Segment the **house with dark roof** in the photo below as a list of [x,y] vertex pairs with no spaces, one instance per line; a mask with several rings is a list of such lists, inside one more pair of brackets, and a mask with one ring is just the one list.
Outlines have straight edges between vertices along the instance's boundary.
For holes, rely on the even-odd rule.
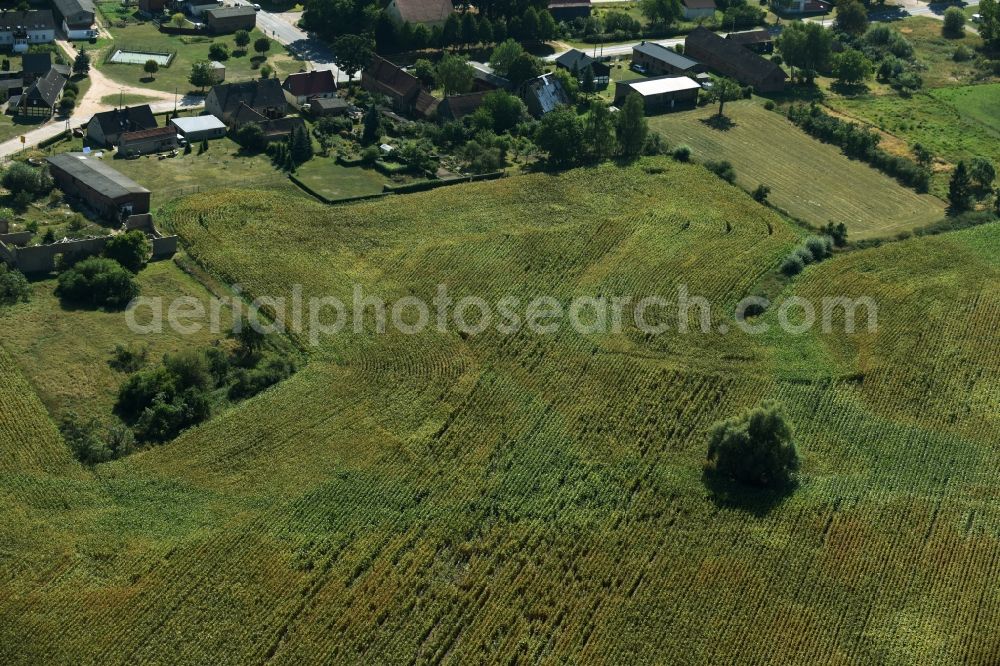
[[256,10],[252,7],[244,5],[213,8],[202,13],[205,23],[209,32],[215,34],[224,34],[233,33],[239,30],[252,31],[256,24]]
[[149,104],[121,108],[95,114],[87,124],[86,138],[90,144],[107,148],[111,148],[117,145],[123,133],[152,129],[158,126]]
[[635,70],[648,76],[679,75],[685,75],[703,72],[707,70],[706,66],[695,60],[657,43],[645,41],[633,47],[631,66]]
[[501,89],[507,90],[511,90],[512,86],[510,81],[507,78],[497,75],[488,64],[470,61],[468,64],[474,69],[473,91],[485,91]]
[[52,68],[51,53],[47,52],[41,53],[26,53],[22,55],[22,62],[21,77],[24,84],[29,85],[39,78],[48,73]]
[[551,73],[546,73],[523,84],[520,90],[520,97],[532,115],[538,118],[554,110],[560,106],[571,103],[569,97],[558,78]]
[[752,52],[734,41],[728,40],[700,26],[686,36],[685,43],[685,55],[699,60],[718,73],[737,80],[744,85],[752,86],[757,92],[779,92],[783,90],[787,76],[780,66]]
[[54,114],[56,105],[60,98],[67,79],[56,70],[50,69],[46,74],[38,79],[25,90],[18,100],[17,113],[21,115],[50,117]]
[[388,16],[398,25],[406,23],[413,25],[422,24],[428,27],[443,26],[454,9],[451,0],[391,0],[385,10]]
[[317,71],[302,72],[289,75],[282,83],[285,96],[289,103],[297,108],[304,104],[316,99],[336,97],[337,91],[337,84],[330,70],[319,70]]
[[401,113],[415,113],[424,117],[430,117],[436,109],[439,100],[424,90],[418,78],[382,57],[376,55],[366,69],[362,72],[361,83],[362,87],[374,95],[380,95],[388,99],[394,111]]
[[172,150],[177,148],[177,130],[172,124],[167,126],[122,133],[118,147],[118,154],[129,157]]
[[548,10],[557,22],[566,21],[570,21],[576,18],[586,18],[590,16],[592,8],[591,0],[550,0],[548,4]]
[[246,113],[247,109],[266,119],[282,117],[286,114],[287,104],[284,93],[277,79],[270,78],[251,81],[216,85],[212,87],[205,100],[205,110],[231,127],[236,116],[241,113],[246,123]]
[[480,91],[454,95],[445,97],[437,107],[437,114],[439,119],[446,121],[455,121],[460,120],[466,116],[470,115],[480,108],[486,95],[493,91]]
[[772,36],[768,30],[764,29],[728,33],[725,39],[733,41],[756,53],[772,53],[774,45]]
[[712,17],[716,10],[715,0],[681,0],[682,15],[684,19],[691,20]]
[[97,36],[97,32],[94,28],[96,9],[92,0],[52,0],[55,16],[61,23],[61,27],[70,40],[88,40]]
[[78,197],[108,220],[122,221],[135,214],[149,213],[150,203],[150,191],[98,159],[78,153],[61,153],[45,158],[49,165],[51,174],[58,188],[70,196]]
[[0,47],[8,47],[15,53],[25,53],[31,44],[52,43],[55,37],[55,21],[51,10],[10,10],[0,12]]
[[588,67],[593,73],[593,82],[596,89],[601,90],[607,87],[610,81],[610,67],[606,64],[577,49],[571,49],[558,57],[555,62],[558,68],[567,70],[576,77],[579,82],[583,84]]

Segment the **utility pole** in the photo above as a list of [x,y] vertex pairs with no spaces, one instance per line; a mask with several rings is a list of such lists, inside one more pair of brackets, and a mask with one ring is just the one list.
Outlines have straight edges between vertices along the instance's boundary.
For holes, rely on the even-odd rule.
[[175,86],[175,97],[174,102],[175,100],[174,111],[174,117],[177,117],[177,100],[178,88],[179,87]]

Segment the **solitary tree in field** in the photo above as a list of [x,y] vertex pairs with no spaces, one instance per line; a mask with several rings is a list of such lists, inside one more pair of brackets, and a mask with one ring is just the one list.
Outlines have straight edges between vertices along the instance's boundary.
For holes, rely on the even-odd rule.
[[959,161],[950,179],[948,199],[952,212],[960,212],[970,209],[972,198],[972,185],[968,170],[964,161]]
[[171,24],[175,27],[181,27],[185,24],[186,20],[185,16],[182,12],[178,12],[173,14],[171,18]]
[[949,7],[944,14],[942,32],[946,37],[959,38],[963,37],[965,33],[965,26],[966,18],[964,13],[959,7]]
[[710,432],[708,452],[705,467],[707,473],[748,485],[760,487],[779,487],[788,484],[799,465],[798,455],[792,437],[792,430],[781,407],[776,402],[766,401],[759,407],[748,411],[739,416],[714,424]]
[[144,67],[145,72],[150,75],[150,79],[155,78],[155,74],[158,72],[159,66],[157,62],[152,59],[150,59],[145,62]]
[[742,94],[742,89],[736,81],[726,78],[720,78],[715,80],[710,90],[711,100],[719,102],[719,109],[716,115],[721,119],[724,115],[724,106],[726,102],[735,100],[740,98]]
[[860,84],[871,78],[874,72],[874,64],[861,52],[854,49],[847,49],[839,55],[834,60],[834,72],[840,84],[849,86]]
[[261,37],[254,41],[254,50],[262,56],[270,50],[271,46],[271,41],[266,37]]
[[234,42],[238,49],[245,53],[247,47],[250,43],[251,39],[249,32],[246,30],[237,30],[234,36]]

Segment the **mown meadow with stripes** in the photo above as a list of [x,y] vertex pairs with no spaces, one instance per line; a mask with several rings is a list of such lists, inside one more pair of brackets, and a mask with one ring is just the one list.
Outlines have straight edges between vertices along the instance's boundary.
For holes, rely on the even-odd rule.
[[[787,281],[777,299],[868,296],[879,304],[877,330],[784,333],[773,307],[759,317],[766,333],[720,332],[736,303],[762,286],[806,233],[696,165],[649,158],[627,168],[609,166],[512,178],[333,208],[288,193],[221,191],[171,203],[164,220],[204,269],[255,296],[331,295],[350,302],[353,284],[386,298],[432,298],[437,285],[483,298],[674,293],[679,285],[713,303],[711,332],[645,334],[627,320],[621,331],[535,333],[348,331],[323,338],[317,347],[293,331],[309,362],[290,378],[158,447],[89,468],[74,462],[14,352],[0,346],[0,659],[4,664],[593,663],[996,663],[1000,658],[1000,478],[1000,263],[1000,230],[994,225],[842,252]],[[792,422],[802,464],[795,492],[745,503],[722,501],[702,480],[708,430],[713,423],[772,397],[782,403]]]

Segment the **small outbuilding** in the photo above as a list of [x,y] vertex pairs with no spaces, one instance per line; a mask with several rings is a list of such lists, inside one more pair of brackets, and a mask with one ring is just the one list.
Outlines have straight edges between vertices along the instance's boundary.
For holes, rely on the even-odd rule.
[[454,10],[451,0],[391,0],[385,10],[390,19],[398,25],[408,24],[415,25],[421,24],[430,27],[442,27]]
[[688,20],[694,20],[712,17],[716,10],[715,0],[682,0],[682,17]]
[[332,97],[328,98],[317,98],[309,102],[309,113],[315,117],[330,116],[339,116],[346,115],[350,109],[350,105],[345,99],[338,97]]
[[218,84],[224,82],[226,78],[226,67],[222,62],[216,61],[209,61],[209,68],[212,73],[214,81]]
[[619,107],[623,105],[627,97],[634,93],[640,95],[644,102],[646,115],[670,111],[680,108],[692,108],[697,104],[698,91],[702,88],[698,83],[688,77],[665,76],[648,79],[616,82],[616,86],[614,104]]
[[256,24],[256,12],[253,7],[242,5],[238,6],[214,8],[204,11],[203,16],[209,32],[216,34],[224,34],[233,33],[241,29],[249,31],[253,30]]
[[202,116],[173,118],[170,122],[176,133],[182,137],[189,143],[193,143],[208,140],[226,137],[227,128],[225,124],[213,115],[200,115]]
[[114,221],[122,221],[135,214],[148,213],[150,208],[150,191],[98,159],[79,153],[61,153],[45,158],[49,165],[51,174],[58,188],[68,195],[80,198],[85,203],[107,219]]

